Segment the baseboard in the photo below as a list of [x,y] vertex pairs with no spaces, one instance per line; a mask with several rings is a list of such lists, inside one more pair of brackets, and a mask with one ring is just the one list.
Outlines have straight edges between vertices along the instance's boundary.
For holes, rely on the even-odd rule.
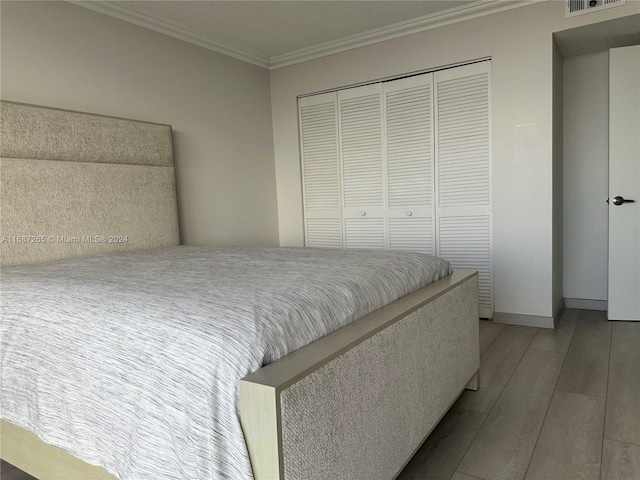
[[565,306],[565,300],[563,297],[555,310],[553,317],[540,316],[519,314],[499,312],[494,312],[493,318],[493,322],[507,324],[523,326],[528,326],[542,328],[555,329],[566,308],[570,308]]
[[564,313],[566,307],[566,303],[564,298],[562,298],[558,306],[555,311],[553,318],[554,324],[553,329],[557,328],[560,319]]
[[542,328],[554,329],[556,322],[553,317],[517,314],[500,312],[494,312],[493,321],[495,323],[499,323],[524,326],[528,326]]
[[565,308],[580,309],[591,310],[608,311],[608,300],[595,300],[587,299],[569,298],[565,298]]

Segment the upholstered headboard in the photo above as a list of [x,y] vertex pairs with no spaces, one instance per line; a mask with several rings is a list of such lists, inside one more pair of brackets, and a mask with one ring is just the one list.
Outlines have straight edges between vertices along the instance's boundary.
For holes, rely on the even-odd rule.
[[1,120],[0,141],[0,253],[2,265],[27,264],[104,252],[160,247],[180,244],[171,126],[2,101],[0,105]]

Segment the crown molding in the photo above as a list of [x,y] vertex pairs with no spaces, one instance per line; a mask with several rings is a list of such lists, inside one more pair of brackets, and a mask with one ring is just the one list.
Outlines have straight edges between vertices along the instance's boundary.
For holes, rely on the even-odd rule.
[[401,22],[349,36],[336,40],[301,49],[283,54],[270,57],[270,70],[326,56],[428,30],[468,20],[548,1],[550,0],[520,0],[508,3],[503,0],[486,0],[448,10],[446,12],[433,14]]
[[503,0],[480,0],[469,5],[454,8],[442,13],[433,14],[401,22],[286,53],[269,57],[263,53],[228,43],[221,40],[199,35],[184,27],[160,20],[107,1],[75,0],[66,0],[70,3],[138,25],[228,56],[268,69],[275,69],[369,45],[420,32],[464,21],[531,5],[550,0],[519,0],[507,2]]
[[209,38],[196,34],[188,29],[126,8],[107,1],[75,0],[66,0],[70,3],[76,5],[135,24],[184,41],[255,65],[264,68],[270,68],[270,60],[267,55],[216,39]]

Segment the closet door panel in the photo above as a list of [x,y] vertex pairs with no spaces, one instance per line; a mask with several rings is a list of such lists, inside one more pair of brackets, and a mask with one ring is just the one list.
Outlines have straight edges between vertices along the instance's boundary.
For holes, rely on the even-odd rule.
[[388,247],[392,250],[404,250],[435,254],[434,229],[434,185],[433,78],[431,73],[385,83],[385,121],[387,172],[387,191]]
[[390,250],[401,250],[412,251],[434,255],[435,253],[433,233],[433,217],[401,217],[389,218],[389,246]]
[[306,219],[305,225],[306,229],[306,246],[311,247],[319,247],[342,248],[342,235],[341,220],[338,218],[332,218],[312,217]]
[[486,63],[481,63],[436,73],[437,84],[438,161],[437,165],[438,185],[438,205],[441,207],[467,205],[490,205],[490,168],[489,103],[488,75]]
[[303,195],[305,219],[305,242],[308,247],[330,247],[339,248],[343,246],[342,236],[340,163],[339,157],[337,101],[337,93],[332,93],[299,99],[300,142],[302,158]]
[[358,217],[345,218],[345,248],[362,248],[385,249],[385,220],[383,215],[367,217],[358,218]]
[[387,234],[385,226],[385,170],[383,122],[383,107],[382,84],[354,88],[338,92],[338,102],[342,183],[342,192],[344,227],[344,247],[349,248],[385,248]]
[[382,88],[381,84],[355,88],[338,92],[340,127],[340,143],[342,163],[343,203],[345,210],[358,209],[369,207],[384,207],[383,131],[382,102]]
[[479,305],[481,317],[488,317],[492,315],[491,285],[491,243],[490,220],[489,215],[476,215],[472,216],[458,216],[440,217],[438,226],[439,234],[439,255],[451,262],[454,269],[474,269],[479,271]]
[[388,208],[398,208],[422,206],[429,207],[433,205],[433,129],[432,74],[426,74],[385,84],[388,197]]
[[454,269],[472,268],[479,271],[480,316],[493,317],[491,243],[491,169],[489,63],[483,62],[435,73],[436,175],[437,254],[451,262]]

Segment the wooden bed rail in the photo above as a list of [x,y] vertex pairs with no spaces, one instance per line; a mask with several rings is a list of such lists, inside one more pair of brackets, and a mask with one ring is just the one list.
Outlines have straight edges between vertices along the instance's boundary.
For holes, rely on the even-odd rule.
[[[430,420],[421,434],[419,443],[412,447],[408,457],[399,468],[404,465],[466,386],[470,388],[478,388],[474,380],[479,368],[477,271],[461,270],[428,285],[419,290],[368,314],[314,342],[297,350],[249,375],[240,381],[240,416],[256,480],[271,479],[298,478],[296,474],[287,474],[285,466],[287,461],[283,440],[283,397],[290,388],[314,375],[322,375],[321,370],[331,362],[352,351],[359,345],[395,325],[415,312],[426,312],[439,298],[448,293],[454,304],[450,312],[451,319],[444,318],[434,319],[434,323],[440,322],[464,325],[461,338],[469,344],[463,346],[461,351],[468,351],[468,355],[442,367],[445,371],[435,374],[458,376],[455,385],[449,386],[445,398],[434,408],[438,410],[434,420]],[[331,471],[331,478],[349,478],[348,472]],[[465,288],[467,293],[465,298],[456,300],[458,292]],[[388,370],[402,372],[402,366],[391,366]],[[318,468],[318,472],[327,473],[327,468]],[[308,419],[309,411],[299,417]],[[330,384],[332,373],[326,373]],[[425,329],[429,327],[428,322],[423,322]],[[317,422],[322,423],[321,417]]]

